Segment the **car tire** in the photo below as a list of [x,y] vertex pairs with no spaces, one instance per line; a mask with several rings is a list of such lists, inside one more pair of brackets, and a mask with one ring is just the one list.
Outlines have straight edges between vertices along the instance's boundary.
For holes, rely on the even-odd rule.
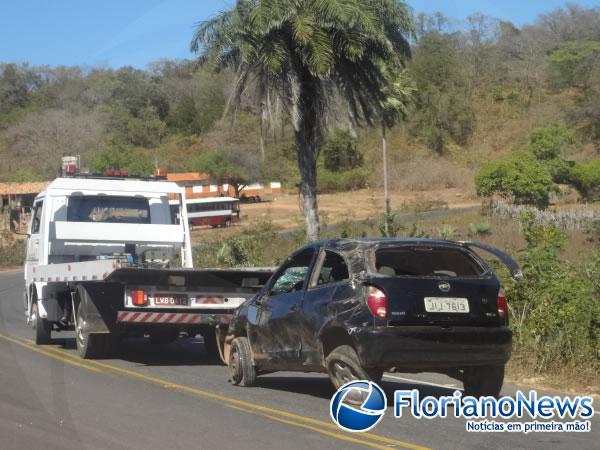
[[169,344],[173,342],[178,338],[180,333],[177,329],[167,329],[163,330],[158,330],[150,332],[149,336],[149,340],[152,345],[165,345]]
[[334,349],[326,358],[326,369],[332,383],[336,389],[351,381],[360,380],[369,380],[377,383],[381,382],[384,370],[375,368],[363,368],[356,352],[350,345],[342,345]]
[[34,300],[32,307],[31,314],[31,324],[35,331],[35,345],[47,345],[51,343],[51,336],[52,326],[51,322],[39,316],[39,310],[37,302]]
[[252,363],[250,343],[247,337],[237,337],[232,342],[229,357],[228,365],[230,380],[232,384],[248,387],[255,386],[257,379],[257,371]]
[[504,377],[504,365],[492,365],[490,366],[485,366],[469,368],[465,369],[463,375],[463,383],[465,396],[466,395],[477,397],[489,396],[498,397],[502,388]]

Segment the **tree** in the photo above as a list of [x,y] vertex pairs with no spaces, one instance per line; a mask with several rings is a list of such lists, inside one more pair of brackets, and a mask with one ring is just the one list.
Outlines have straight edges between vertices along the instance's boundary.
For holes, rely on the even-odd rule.
[[438,153],[443,153],[452,141],[462,146],[467,143],[474,129],[474,113],[468,95],[465,83],[467,77],[456,48],[455,37],[448,35],[443,35],[436,33],[429,33],[421,37],[412,63],[409,69],[412,77],[415,81],[418,91],[416,98],[417,107],[412,117],[410,130],[413,134],[422,137],[430,149]]
[[347,130],[334,130],[325,140],[323,147],[324,166],[328,171],[337,172],[345,171],[359,167],[363,165],[363,156],[358,149],[356,139]]
[[23,107],[27,105],[30,99],[30,91],[40,84],[40,80],[36,73],[26,64],[19,65],[11,64],[0,64],[0,113],[5,112],[13,107]]
[[16,170],[21,167],[29,167],[39,180],[53,179],[57,174],[60,164],[60,158],[64,155],[80,155],[83,161],[90,161],[97,150],[103,148],[106,144],[104,133],[104,123],[100,114],[93,112],[80,112],[76,113],[64,110],[49,109],[38,112],[33,112],[25,116],[23,120],[7,129],[0,137],[2,142],[6,143],[6,150],[0,145],[0,170],[7,174]]
[[242,150],[238,151],[231,150],[227,151],[216,151],[208,153],[202,155],[193,163],[196,170],[207,173],[219,184],[228,183],[234,187],[235,193],[235,197],[239,197],[240,193],[249,183],[257,181],[260,175],[260,167],[256,162],[256,158],[252,158],[245,157],[250,153]]
[[518,204],[529,204],[544,208],[548,206],[550,193],[557,190],[546,167],[529,152],[520,152],[506,159],[493,161],[486,163],[475,177],[475,183],[477,194],[481,196],[488,197],[497,194],[513,200]]
[[200,54],[200,60],[218,67],[229,67],[235,71],[234,94],[238,100],[249,82],[254,81],[262,101],[269,95],[280,100],[287,111],[294,129],[301,181],[299,188],[302,196],[307,238],[318,239],[319,223],[317,201],[317,159],[322,143],[326,112],[333,105],[336,93],[346,101],[353,120],[371,120],[378,112],[385,97],[382,88],[386,85],[383,62],[398,61],[411,54],[407,36],[413,32],[410,14],[405,4],[395,0],[262,0],[239,0],[234,8],[200,24],[197,28],[191,43],[191,50]]
[[148,159],[141,155],[135,153],[125,146],[119,145],[114,145],[106,148],[97,154],[91,165],[91,169],[96,172],[104,172],[108,170],[121,170],[126,171],[136,175],[147,176],[152,174],[154,167]]
[[595,71],[600,70],[600,40],[588,40],[584,41],[567,42],[551,54],[551,61],[558,74],[558,78],[561,83],[568,86],[581,87],[584,91],[589,87],[590,79]]

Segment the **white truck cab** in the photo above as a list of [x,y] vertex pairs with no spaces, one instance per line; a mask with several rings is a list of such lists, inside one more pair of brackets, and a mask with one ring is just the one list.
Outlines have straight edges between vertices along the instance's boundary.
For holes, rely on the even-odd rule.
[[[147,334],[156,342],[166,342],[174,339],[183,331],[202,334],[208,347],[214,339],[214,327],[220,323],[227,323],[232,312],[238,305],[253,294],[269,275],[270,271],[194,270],[184,190],[174,183],[153,179],[76,176],[56,178],[34,201],[31,222],[29,226],[25,266],[25,318],[36,329],[36,344],[50,343],[51,332],[75,328],[78,352],[83,357],[104,357],[115,338],[130,334]],[[173,201],[177,201],[179,208],[173,208]]]

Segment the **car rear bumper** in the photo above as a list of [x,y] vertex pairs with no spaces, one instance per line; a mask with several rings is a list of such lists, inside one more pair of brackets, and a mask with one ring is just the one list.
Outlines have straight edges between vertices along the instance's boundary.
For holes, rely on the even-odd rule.
[[360,360],[364,367],[378,367],[386,369],[396,367],[399,371],[403,369],[414,370],[429,370],[444,368],[460,368],[496,364],[504,364],[510,359],[512,347],[512,331],[507,327],[475,327],[459,326],[451,327],[429,326],[390,326],[386,327],[365,328],[356,330],[353,335]]

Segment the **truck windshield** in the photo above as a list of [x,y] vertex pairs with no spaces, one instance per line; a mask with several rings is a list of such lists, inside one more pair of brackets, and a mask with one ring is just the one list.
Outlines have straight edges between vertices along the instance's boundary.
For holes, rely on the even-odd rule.
[[377,250],[375,254],[375,268],[378,273],[390,276],[449,276],[453,277],[478,276],[485,271],[474,258],[464,251],[448,247],[412,246],[401,246],[399,247],[384,247]]
[[72,222],[90,222],[113,223],[125,223],[146,224],[150,223],[150,212],[148,199],[141,197],[96,196],[73,196],[69,198],[67,210],[67,221]]

